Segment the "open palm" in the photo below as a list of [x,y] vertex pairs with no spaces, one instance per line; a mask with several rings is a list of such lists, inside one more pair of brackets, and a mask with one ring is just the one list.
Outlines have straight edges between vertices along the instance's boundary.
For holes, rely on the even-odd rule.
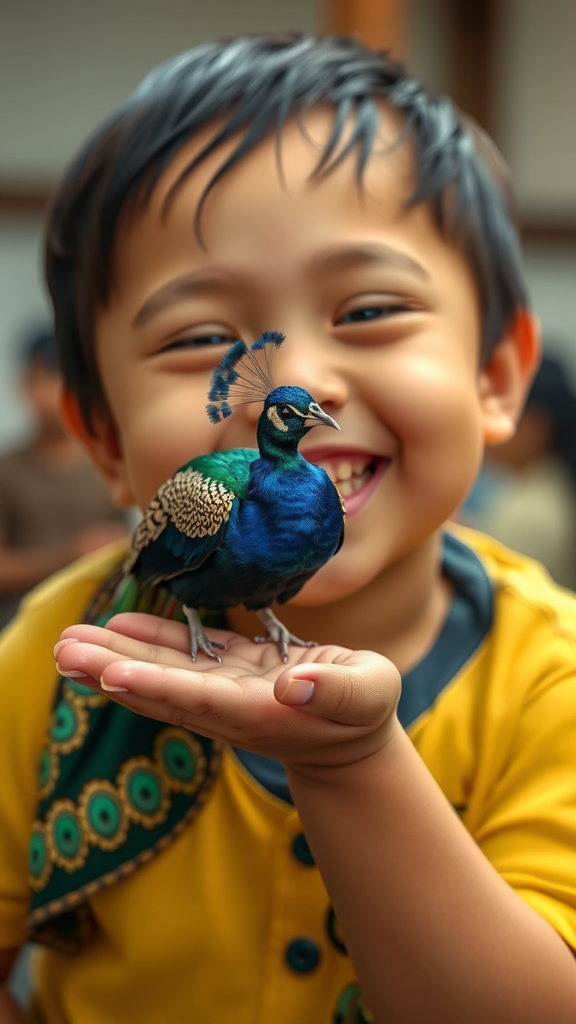
[[65,630],[54,651],[61,673],[84,673],[86,682],[137,713],[196,731],[208,736],[295,765],[348,764],[383,745],[398,702],[400,687],[399,673],[389,661],[374,652],[350,650],[333,645],[306,648],[290,647],[288,664],[280,662],[275,644],[261,645],[230,631],[210,630],[210,638],[225,644],[221,664],[200,653],[195,663],[189,656],[189,634],[186,626],[141,613],[128,613],[114,617],[106,628],[78,624]]

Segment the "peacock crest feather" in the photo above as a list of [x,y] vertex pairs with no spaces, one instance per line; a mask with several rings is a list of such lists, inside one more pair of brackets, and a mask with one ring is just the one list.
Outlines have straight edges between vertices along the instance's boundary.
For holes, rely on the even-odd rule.
[[231,414],[234,408],[240,405],[264,401],[273,388],[272,371],[272,363],[275,352],[286,338],[281,332],[266,331],[250,348],[241,339],[232,345],[212,374],[206,409],[210,421],[216,425]]

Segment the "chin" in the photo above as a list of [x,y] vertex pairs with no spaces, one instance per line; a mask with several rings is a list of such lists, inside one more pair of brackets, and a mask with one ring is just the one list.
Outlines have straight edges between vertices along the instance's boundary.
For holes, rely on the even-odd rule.
[[299,607],[313,607],[331,604],[352,596],[364,588],[375,577],[374,566],[364,573],[360,572],[357,566],[347,566],[344,560],[340,562],[337,555],[334,561],[325,566],[312,577],[288,604]]

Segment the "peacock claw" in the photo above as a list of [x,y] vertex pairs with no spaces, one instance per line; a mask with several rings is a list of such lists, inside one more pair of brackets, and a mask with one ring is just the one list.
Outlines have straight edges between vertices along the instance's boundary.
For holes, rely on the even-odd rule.
[[206,635],[199,616],[195,609],[183,605],[183,610],[186,616],[188,622],[190,634],[190,652],[192,661],[196,661],[198,650],[202,651],[210,657],[221,663],[221,659],[214,648],[225,649],[225,644],[214,641],[210,641]]
[[293,634],[283,625],[269,608],[264,608],[256,611],[257,615],[266,627],[268,631],[267,636],[258,636],[254,637],[254,643],[276,643],[281,657],[285,663],[288,659],[288,644],[291,643],[297,646],[304,647],[313,647],[317,645],[315,641],[304,641]]

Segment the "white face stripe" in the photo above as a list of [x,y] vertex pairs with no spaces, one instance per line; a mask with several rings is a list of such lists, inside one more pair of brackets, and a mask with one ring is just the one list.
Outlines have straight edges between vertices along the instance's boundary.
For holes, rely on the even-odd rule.
[[287,403],[285,403],[287,407],[288,408],[296,415],[303,419],[307,418],[308,413],[302,413],[302,412],[291,405]]
[[[288,427],[281,418],[277,410],[277,406],[271,406],[267,413],[268,417],[277,429],[284,431],[288,431]],[[303,413],[289,403],[281,403],[283,407],[290,409],[293,414],[304,420],[308,418],[309,412]]]
[[272,406],[268,409],[267,414],[268,418],[277,429],[284,432],[288,432],[288,426],[284,422],[279,415],[276,406]]

